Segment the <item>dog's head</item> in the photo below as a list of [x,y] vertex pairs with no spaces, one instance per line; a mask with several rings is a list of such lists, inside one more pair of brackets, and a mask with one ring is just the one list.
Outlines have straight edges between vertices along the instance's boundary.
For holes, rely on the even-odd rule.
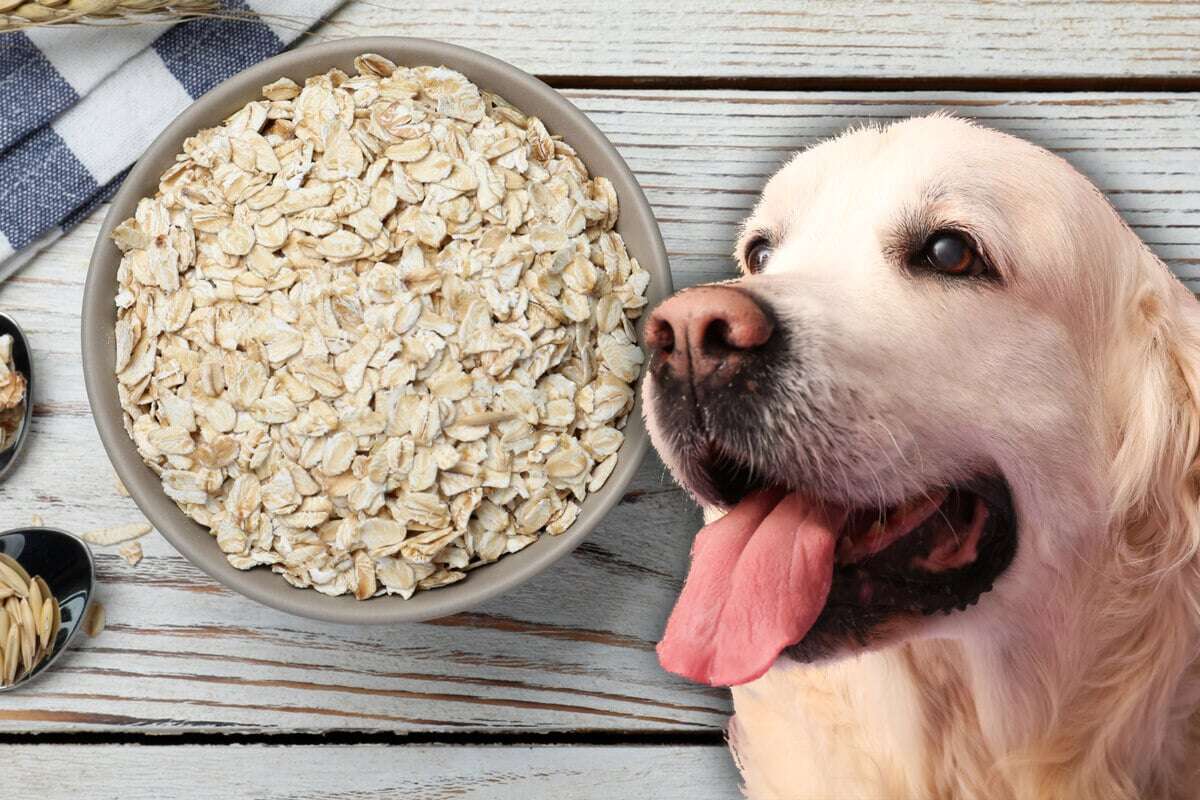
[[770,180],[737,245],[740,279],[681,291],[658,308],[646,324],[652,364],[643,391],[653,442],[676,477],[701,503],[730,512],[696,538],[690,575],[659,652],[665,666],[699,681],[729,685],[757,678],[782,654],[806,662],[963,624],[1001,626],[1039,610],[1038,601],[1110,522],[1110,463],[1130,432],[1123,419],[1141,390],[1170,395],[1180,369],[1162,366],[1159,385],[1145,385],[1155,340],[1189,297],[1124,224],[1097,190],[1062,160],[1027,142],[952,118],[936,116],[847,133],[800,154]]

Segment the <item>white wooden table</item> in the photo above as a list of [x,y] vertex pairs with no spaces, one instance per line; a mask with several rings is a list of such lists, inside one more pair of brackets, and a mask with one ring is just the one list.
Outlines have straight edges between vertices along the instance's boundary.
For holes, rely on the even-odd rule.
[[[387,629],[320,625],[257,606],[211,581],[155,534],[144,540],[146,559],[134,569],[109,550],[98,553],[100,595],[108,610],[109,625],[29,691],[0,696],[0,791],[9,797],[499,798],[730,798],[738,796],[736,775],[723,744],[727,695],[674,680],[659,669],[652,649],[680,584],[699,515],[651,456],[624,501],[583,547],[554,570],[477,612],[426,624]],[[728,276],[735,228],[767,176],[796,149],[860,121],[883,121],[944,108],[1042,143],[1090,174],[1141,236],[1184,278],[1200,287],[1200,2],[784,2],[761,0],[736,13],[729,2],[490,0],[485,11],[442,0],[375,0],[347,4],[308,39],[387,33],[433,37],[482,49],[547,79],[590,115],[629,161],[655,208],[679,287]],[[79,361],[79,310],[86,267],[102,210],[0,288],[0,309],[16,315],[32,339],[39,376],[32,445],[22,466],[0,489],[0,512],[6,525],[24,524],[36,512],[49,524],[77,530],[141,519],[133,502],[119,494],[90,417]]]

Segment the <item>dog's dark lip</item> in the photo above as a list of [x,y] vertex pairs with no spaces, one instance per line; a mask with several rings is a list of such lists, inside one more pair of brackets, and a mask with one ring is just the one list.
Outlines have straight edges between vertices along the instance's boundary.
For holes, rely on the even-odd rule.
[[690,472],[694,491],[702,502],[728,510],[749,494],[774,483],[745,461],[730,456],[717,445],[709,441],[700,449],[700,456],[692,460]]

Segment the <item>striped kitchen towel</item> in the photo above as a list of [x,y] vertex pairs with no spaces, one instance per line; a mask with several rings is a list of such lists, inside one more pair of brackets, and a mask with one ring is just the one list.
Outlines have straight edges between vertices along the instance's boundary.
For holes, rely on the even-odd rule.
[[130,166],[168,123],[196,98],[235,73],[282,50],[342,0],[222,0],[227,16],[168,25],[158,23],[116,26],[32,28],[22,32],[0,34],[0,281],[7,277],[113,194]]

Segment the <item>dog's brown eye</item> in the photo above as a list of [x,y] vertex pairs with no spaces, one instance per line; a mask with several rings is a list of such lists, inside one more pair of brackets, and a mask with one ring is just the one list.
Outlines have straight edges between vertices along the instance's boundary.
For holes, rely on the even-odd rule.
[[758,273],[765,267],[770,258],[773,253],[773,247],[769,241],[760,238],[752,241],[747,247],[745,257],[745,262],[747,270],[752,273]]
[[984,273],[984,264],[971,243],[963,234],[953,231],[939,231],[931,235],[926,241],[920,255],[920,260],[933,269],[944,274],[956,276],[978,276]]

